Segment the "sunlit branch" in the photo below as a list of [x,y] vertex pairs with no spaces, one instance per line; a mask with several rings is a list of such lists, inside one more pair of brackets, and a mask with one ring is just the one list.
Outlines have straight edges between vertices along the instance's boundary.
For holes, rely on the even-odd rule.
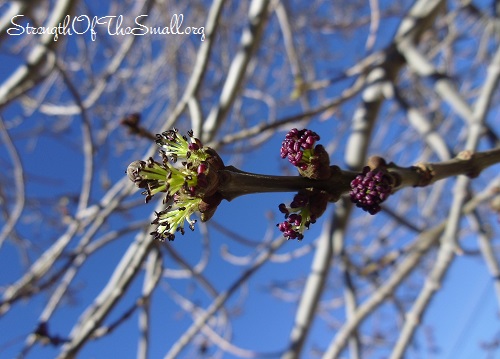
[[[220,19],[221,14],[225,0],[214,0],[208,13],[205,27],[206,35],[206,40],[201,44],[197,54],[195,63],[192,72],[185,90],[181,99],[176,105],[172,112],[171,111],[162,129],[165,129],[173,127],[178,118],[185,109],[190,100],[197,95],[207,70],[207,69],[217,33],[219,31]],[[200,124],[194,123],[193,129],[198,129],[199,125]]]
[[241,36],[240,43],[240,49],[233,59],[217,104],[213,106],[203,126],[203,135],[202,140],[206,142],[212,140],[216,132],[221,125],[242,86],[244,82],[245,77],[250,60],[257,49],[260,43],[261,36],[265,26],[268,15],[270,5],[272,1],[268,0],[254,0],[249,3],[248,26],[244,30]]
[[[447,222],[445,221],[417,235],[410,248],[406,251],[407,255],[396,264],[392,273],[377,290],[372,293],[364,302],[360,304],[354,316],[342,326],[333,339],[323,357],[323,359],[332,359],[338,357],[347,343],[351,333],[359,327],[363,321],[397,289],[408,275],[413,271],[417,269],[417,265],[430,248],[438,244],[439,239],[443,233]],[[492,192],[500,183],[500,179],[497,178],[483,191],[468,201],[463,208],[463,214],[471,213],[474,210],[482,203],[490,198]]]
[[161,278],[163,262],[159,248],[153,248],[148,257],[146,265],[146,271],[142,289],[142,299],[140,303],[139,326],[140,333],[137,358],[142,359],[146,359],[149,357],[150,337],[151,297]]
[[[476,177],[487,166],[493,164],[500,153],[500,149],[495,149],[479,155],[477,159],[479,163],[474,164],[470,163],[473,152],[478,146],[482,128],[492,95],[498,81],[500,60],[500,49],[496,52],[495,61],[489,66],[490,72],[487,78],[488,86],[484,86],[474,108],[474,117],[469,120],[469,130],[464,153],[460,153],[457,157],[458,163],[462,160],[468,162],[464,167],[470,166],[466,173],[470,176],[462,176],[457,179],[453,193],[453,198],[444,232],[441,239],[441,243],[435,263],[410,311],[406,315],[405,323],[391,354],[391,359],[399,359],[403,356],[420,322],[432,299],[442,285],[444,278],[455,258],[455,254],[461,252],[458,243],[458,233],[462,211],[468,192],[470,177]],[[453,165],[448,170],[453,173]]]
[[219,294],[212,303],[201,316],[196,319],[195,321],[185,332],[172,347],[166,355],[165,358],[175,358],[201,329],[205,324],[217,311],[221,309],[226,302],[235,292],[239,288],[241,284],[245,282],[259,270],[264,263],[266,263],[270,256],[283,245],[286,241],[283,236],[270,244],[267,250],[262,253],[257,257],[252,265],[235,281],[229,286],[227,290]]
[[[9,76],[7,80],[0,85],[0,108],[2,108],[15,99],[38,84],[44,78],[49,75],[52,70],[55,63],[55,55],[53,52],[60,42],[53,41],[53,35],[49,33],[44,33],[39,43],[34,46],[29,55],[25,64],[20,66]],[[77,1],[73,0],[58,1],[48,21],[48,26],[54,27],[60,24],[65,16],[70,13],[76,5]]]
[[[237,197],[255,193],[278,192],[292,192],[307,188],[315,188],[327,192],[333,201],[337,201],[341,195],[346,194],[350,189],[350,184],[358,172],[341,170],[336,166],[331,166],[331,177],[327,179],[316,180],[299,176],[276,176],[250,173],[242,171],[231,166],[227,166],[222,170],[218,170],[222,180],[219,186],[218,190],[226,200],[230,201]],[[465,175],[473,178],[478,176],[485,169],[500,162],[500,148],[487,151],[474,153],[466,151],[460,153],[453,159],[446,161],[434,163],[420,163],[410,167],[401,167],[393,163],[386,164],[387,170],[395,179],[394,192],[407,187],[418,187],[430,185],[440,180],[461,175]],[[379,157],[372,157],[377,162]]]
[[24,169],[18,152],[5,126],[4,119],[0,116],[0,136],[8,151],[12,161],[13,167],[13,179],[15,190],[15,200],[13,208],[9,211],[9,215],[1,229],[0,234],[0,250],[4,242],[12,232],[20,218],[25,204],[25,188]]
[[[224,338],[213,328],[211,323],[207,323],[202,327],[201,331],[206,338],[206,342],[199,343],[200,349],[199,349],[201,355],[203,352],[209,343],[215,345],[223,351],[242,358],[254,358],[263,356],[263,355],[254,351],[238,347],[230,342],[231,337]],[[171,288],[169,288],[169,293],[173,300],[186,312],[191,316],[193,321],[204,313],[203,309],[195,305],[192,301],[176,292]]]

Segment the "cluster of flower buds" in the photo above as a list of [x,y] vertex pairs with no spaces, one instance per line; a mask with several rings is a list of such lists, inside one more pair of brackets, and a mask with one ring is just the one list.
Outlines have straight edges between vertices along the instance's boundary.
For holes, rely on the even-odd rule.
[[322,215],[326,208],[328,200],[327,194],[321,191],[315,190],[303,190],[296,194],[288,207],[283,202],[278,206],[281,213],[285,214],[285,219],[286,220],[276,225],[287,239],[296,239],[301,240],[305,237],[303,233],[305,229],[309,229],[310,224],[315,223],[317,218]]
[[324,179],[329,177],[330,173],[330,166],[328,154],[322,145],[315,145],[320,139],[319,134],[307,129],[299,130],[293,127],[286,135],[281,147],[280,152],[282,159],[287,158],[292,165],[296,166],[300,174],[304,177],[315,179]]
[[386,170],[379,168],[372,171],[368,165],[363,170],[351,183],[351,188],[350,195],[352,202],[356,204],[356,206],[373,215],[377,213],[381,210],[380,204],[388,198],[392,192],[394,182],[392,177],[388,174]]
[[310,161],[314,155],[314,151],[313,151],[315,143],[320,140],[319,135],[310,130],[304,129],[299,131],[295,127],[286,134],[285,140],[282,142],[281,151],[281,158],[287,158],[291,164],[304,170],[310,165]]
[[[286,135],[281,147],[280,152],[282,159],[287,158],[289,162],[297,168],[301,176],[312,179],[328,179],[331,174],[329,155],[322,145],[316,144],[320,139],[319,135],[313,131],[306,129],[299,130],[293,127]],[[304,230],[309,228],[310,224],[315,223],[317,218],[322,215],[326,208],[328,200],[328,195],[322,191],[312,190],[303,190],[296,194],[292,202],[288,207],[283,203],[279,205],[279,211],[285,214],[285,221],[276,225],[287,239],[295,239],[302,240],[304,236]]]
[[[191,219],[192,214],[197,211],[202,212],[202,220],[208,220],[215,211],[222,198],[217,192],[219,181],[217,171],[225,167],[215,150],[203,146],[200,140],[194,137],[192,131],[188,132],[189,137],[179,135],[177,130],[173,129],[157,135],[156,143],[160,146],[160,154],[162,158],[162,163],[157,162],[150,158],[146,161],[135,161],[129,165],[127,172],[129,179],[135,183],[137,187],[145,189],[146,203],[156,194],[160,192],[166,193],[164,203],[168,205],[165,210],[156,213],[156,219],[151,223],[157,225],[156,232],[150,233],[160,240],[173,240],[177,231],[184,235],[184,222],[188,223],[190,229],[193,230],[196,220]],[[176,166],[177,160],[181,160],[181,166]]]
[[[188,132],[188,136],[181,136],[175,128],[157,135],[156,142],[160,149],[161,161],[157,162],[152,157],[145,161],[135,161],[128,166],[127,174],[137,187],[145,189],[146,203],[157,193],[165,193],[164,202],[166,209],[157,213],[153,222],[157,227],[152,234],[159,240],[173,240],[177,232],[184,234],[185,222],[192,231],[196,222],[192,217],[195,212],[200,212],[202,222],[210,219],[223,198],[230,199],[242,194],[251,193],[264,189],[266,185],[256,181],[259,175],[245,173],[231,166],[225,167],[223,161],[213,149],[203,146],[200,140],[194,137],[192,131]],[[283,203],[279,205],[279,211],[285,215],[285,221],[276,225],[287,239],[303,239],[305,230],[323,214],[329,200],[336,200],[334,196],[326,190],[316,189],[313,180],[319,180],[324,189],[324,184],[342,172],[335,166],[330,166],[329,156],[324,147],[316,143],[320,138],[316,133],[308,129],[298,130],[294,128],[287,135],[281,146],[281,157],[286,158],[297,168],[301,176],[310,179],[297,181],[301,186],[288,186],[287,188],[309,188],[298,191],[288,207]],[[394,186],[394,177],[387,171],[384,159],[376,158],[375,165],[367,166],[351,183],[350,197],[357,206],[372,214],[379,212],[381,203],[391,194]],[[267,178],[273,190],[276,186],[282,189],[275,179]],[[346,182],[340,182],[343,189]],[[237,187],[239,183],[243,188]]]

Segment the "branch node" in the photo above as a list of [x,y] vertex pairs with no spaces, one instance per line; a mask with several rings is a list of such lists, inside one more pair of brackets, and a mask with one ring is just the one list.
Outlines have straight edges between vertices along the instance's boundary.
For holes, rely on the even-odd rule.
[[430,184],[435,175],[434,169],[433,168],[431,164],[427,163],[419,163],[414,166],[409,167],[416,172],[418,176],[418,183],[415,184],[414,187],[424,187]]
[[474,163],[476,161],[473,161],[475,156],[475,153],[469,150],[464,150],[459,153],[456,157],[458,160],[465,161],[469,162],[470,166],[470,170],[465,175],[472,179],[478,177],[481,172],[481,168]]

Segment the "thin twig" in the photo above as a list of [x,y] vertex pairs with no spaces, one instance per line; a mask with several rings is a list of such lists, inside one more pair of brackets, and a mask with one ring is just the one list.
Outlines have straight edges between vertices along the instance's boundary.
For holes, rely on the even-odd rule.
[[18,152],[8,132],[2,117],[0,115],[0,136],[4,143],[11,158],[13,166],[13,179],[15,190],[15,200],[13,208],[9,212],[9,216],[6,221],[0,232],[0,250],[4,242],[14,229],[16,224],[21,216],[25,203],[25,190],[24,171],[22,162]]

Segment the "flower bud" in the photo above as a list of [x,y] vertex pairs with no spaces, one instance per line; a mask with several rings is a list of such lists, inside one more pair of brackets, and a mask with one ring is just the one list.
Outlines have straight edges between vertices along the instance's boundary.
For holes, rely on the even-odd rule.
[[366,166],[363,170],[351,183],[351,189],[350,193],[351,201],[356,204],[356,206],[373,215],[377,213],[381,210],[380,204],[388,198],[392,192],[394,181],[391,175],[385,169],[381,168],[370,170],[370,167]]
[[[200,140],[194,137],[192,131],[188,131],[188,136],[180,136],[177,129],[172,129],[156,136],[156,142],[161,148],[162,163],[156,162],[151,158],[146,161],[134,161],[127,167],[127,174],[130,180],[138,187],[146,189],[146,203],[158,192],[167,192],[163,203],[171,203],[166,209],[156,214],[157,218],[152,222],[158,226],[154,233],[156,239],[164,240],[166,239],[173,240],[177,231],[184,235],[184,222],[188,223],[190,229],[194,229],[195,220],[189,218],[193,213],[198,211],[202,213],[202,221],[211,219],[222,199],[222,195],[217,192],[220,182],[218,171],[225,167],[222,160],[215,150],[208,147],[204,147]],[[182,166],[174,165],[178,160]]]

